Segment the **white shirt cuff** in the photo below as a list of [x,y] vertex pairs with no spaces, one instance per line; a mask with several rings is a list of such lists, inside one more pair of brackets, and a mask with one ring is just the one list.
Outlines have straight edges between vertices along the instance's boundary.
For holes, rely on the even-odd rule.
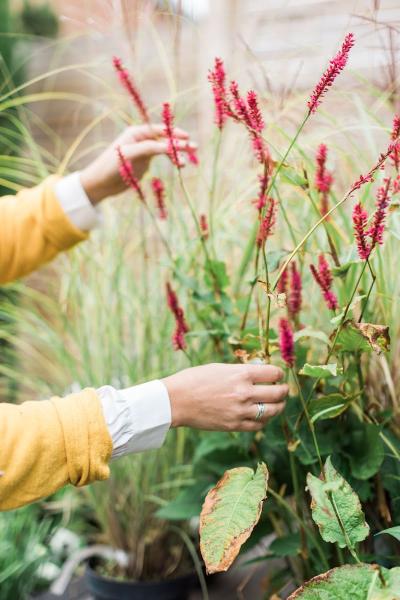
[[171,410],[168,392],[164,384],[159,380],[153,381],[121,390],[117,390],[110,386],[104,386],[97,390],[102,406],[105,419],[113,444],[112,459],[123,455],[161,447],[171,424]]
[[79,229],[83,231],[89,231],[98,225],[101,220],[100,211],[93,206],[84,189],[81,183],[79,172],[75,172],[57,181],[55,188],[55,192],[60,204],[70,221]]

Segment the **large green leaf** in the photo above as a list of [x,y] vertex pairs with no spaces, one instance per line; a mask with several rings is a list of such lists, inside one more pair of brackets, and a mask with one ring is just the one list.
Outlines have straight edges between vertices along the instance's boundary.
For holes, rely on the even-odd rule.
[[[349,352],[364,351],[374,351],[378,354],[389,349],[390,342],[389,331],[387,326],[368,323],[356,323],[348,319],[343,325],[338,335],[336,343],[337,348],[343,351]],[[335,335],[335,331],[330,338],[333,339]]]
[[307,483],[312,499],[311,506],[313,519],[318,526],[323,539],[328,542],[337,543],[342,548],[347,546],[354,547],[356,543],[365,539],[369,533],[369,527],[366,523],[364,514],[358,497],[346,480],[336,471],[328,456],[324,468],[325,480],[316,477],[309,472],[307,476]]
[[301,545],[300,533],[295,533],[275,539],[271,544],[269,548],[270,552],[275,556],[282,557],[295,556],[300,553]]
[[359,565],[347,565],[333,569],[312,579],[289,596],[288,600],[400,600],[400,568],[387,569],[373,565],[361,564]]
[[382,440],[380,436],[380,428],[373,424],[363,424],[362,428],[358,428],[351,433],[351,452],[349,458],[351,468],[351,472],[353,476],[359,479],[366,480],[375,475],[378,471],[384,459],[384,448]]
[[247,540],[260,517],[263,503],[267,493],[268,471],[265,463],[260,463],[255,473],[250,467],[240,467],[228,470],[214,488],[207,495],[200,516],[200,548],[208,573],[213,573],[227,570],[238,554],[241,546]]
[[333,393],[325,396],[318,397],[311,400],[308,407],[310,416],[313,423],[318,420],[334,418],[343,413],[348,407],[352,398],[338,393]]
[[400,526],[395,526],[390,528],[389,528],[375,534],[376,536],[379,535],[386,534],[390,535],[396,539],[396,540],[400,541]]
[[194,453],[193,462],[196,462],[208,455],[216,450],[224,450],[228,448],[235,447],[239,445],[237,440],[228,433],[220,432],[210,432],[201,440]]
[[338,368],[336,363],[332,363],[324,365],[313,365],[306,363],[299,372],[300,375],[303,375],[321,379],[331,377],[337,376],[340,371]]
[[191,486],[181,491],[176,498],[164,506],[157,510],[156,515],[159,519],[174,520],[184,520],[189,519],[200,514],[202,501],[209,486],[204,480],[202,481],[197,481]]

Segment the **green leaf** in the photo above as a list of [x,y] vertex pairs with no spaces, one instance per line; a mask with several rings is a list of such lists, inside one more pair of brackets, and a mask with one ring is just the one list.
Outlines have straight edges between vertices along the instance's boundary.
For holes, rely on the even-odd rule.
[[323,332],[318,330],[314,330],[310,328],[304,328],[295,332],[293,336],[295,342],[303,338],[314,338],[324,343],[329,344],[329,339],[327,335]]
[[[336,568],[315,577],[302,586],[289,596],[288,600],[385,600],[400,600],[400,568],[386,569],[376,565],[360,564],[358,565],[346,565]],[[385,583],[381,581],[381,576]]]
[[296,172],[295,169],[287,165],[283,165],[280,171],[280,177],[284,182],[288,183],[297,187],[305,188],[307,186],[307,182],[305,178]]
[[194,453],[193,462],[196,463],[205,456],[217,450],[224,450],[233,446],[238,446],[238,442],[230,435],[227,433],[213,432],[208,434],[201,440]]
[[215,260],[207,260],[205,266],[205,282],[210,288],[214,288],[216,283],[221,290],[229,284],[229,278],[226,271],[226,266],[224,262]]
[[336,363],[332,363],[325,365],[311,365],[308,363],[306,363],[299,372],[299,375],[303,375],[308,376],[315,378],[321,378],[335,377],[340,373],[341,369],[338,369]]
[[351,267],[352,266],[360,263],[362,261],[358,260],[351,260],[343,264],[338,267],[332,267],[331,271],[334,276],[341,276],[346,274]]
[[263,503],[267,493],[268,471],[265,463],[260,463],[255,473],[250,467],[239,467],[226,471],[215,487],[210,490],[204,502],[200,517],[200,548],[208,574],[227,570],[238,554],[242,545],[249,537],[260,517]]
[[273,272],[274,271],[278,268],[281,261],[284,256],[285,258],[288,254],[286,251],[282,250],[267,250],[266,254],[267,258],[268,268],[269,272]]
[[[379,355],[383,350],[388,351],[390,342],[389,329],[387,326],[378,325],[367,323],[356,323],[350,320],[344,323],[338,336],[336,344],[337,348],[343,351],[349,352],[366,351],[374,350]],[[331,340],[335,336],[335,332],[332,333]]]
[[[367,296],[365,295],[360,295],[355,297],[349,306],[347,313],[348,312],[354,309],[359,302]],[[330,321],[333,325],[339,324],[342,320],[344,316],[345,312],[344,308],[339,314],[334,316]]]
[[342,548],[347,546],[354,547],[356,543],[364,540],[369,535],[369,527],[366,523],[359,499],[347,481],[336,471],[328,456],[324,468],[325,480],[316,477],[309,472],[307,476],[307,484],[312,498],[311,507],[313,519],[319,528],[322,538],[327,542],[337,543]]
[[384,448],[382,440],[380,436],[380,431],[379,427],[373,424],[363,424],[362,427],[352,431],[350,444],[351,450],[349,458],[352,476],[362,480],[366,480],[375,475],[378,471],[384,459]]
[[309,411],[312,423],[319,420],[334,418],[343,413],[349,406],[351,400],[352,399],[339,393],[333,393],[328,395],[319,397],[311,400],[309,404]]
[[274,540],[271,544],[269,548],[270,552],[276,556],[281,557],[295,556],[300,553],[301,546],[300,533],[295,533],[286,536],[280,537]]
[[396,539],[396,540],[400,541],[400,526],[396,526],[389,528],[375,534],[375,536],[386,534],[390,535]]
[[156,511],[156,516],[161,519],[172,520],[186,520],[199,515],[201,510],[202,501],[209,486],[204,481],[200,481],[180,492],[176,498]]

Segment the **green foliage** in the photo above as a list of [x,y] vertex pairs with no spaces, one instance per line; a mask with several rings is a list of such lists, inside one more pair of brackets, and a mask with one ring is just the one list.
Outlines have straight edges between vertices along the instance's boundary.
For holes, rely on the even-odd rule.
[[59,22],[57,16],[48,2],[46,2],[39,4],[34,4],[29,0],[24,0],[24,4],[20,15],[23,31],[32,35],[54,38],[57,36],[59,28]]
[[299,375],[309,376],[318,379],[324,379],[330,377],[336,377],[338,373],[337,363],[322,365],[311,365],[306,363],[299,372]]
[[0,600],[9,600],[14,599],[25,600],[40,582],[39,568],[48,561],[50,555],[47,543],[50,533],[54,525],[51,520],[47,518],[43,519],[37,506],[29,506],[15,511],[0,513]]
[[400,600],[400,568],[395,568],[390,570],[374,565],[359,564],[361,565],[347,565],[333,569],[313,579],[289,596],[289,600],[343,600],[348,597],[357,600]]
[[369,535],[369,528],[365,521],[365,517],[358,497],[344,478],[337,472],[328,457],[324,467],[323,477],[319,478],[309,473],[307,477],[307,483],[312,499],[311,507],[313,519],[318,526],[321,536],[325,541],[338,544],[340,548],[348,547],[353,549],[357,543],[364,540]]
[[200,517],[200,547],[208,574],[227,570],[239,552],[242,545],[249,537],[261,514],[262,504],[267,494],[268,472],[265,464],[260,463],[255,473],[252,469],[240,467],[226,471],[223,477],[211,491],[207,494]]

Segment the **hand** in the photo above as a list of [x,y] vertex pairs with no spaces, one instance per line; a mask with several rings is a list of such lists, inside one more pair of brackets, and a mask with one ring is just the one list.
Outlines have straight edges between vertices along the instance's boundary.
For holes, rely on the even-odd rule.
[[[168,145],[163,125],[146,125],[129,127],[89,165],[81,171],[81,184],[92,203],[96,204],[108,196],[115,195],[125,190],[126,186],[119,175],[119,163],[116,149],[119,145],[125,157],[131,161],[135,176],[140,179],[148,168],[151,158],[157,155],[168,153]],[[174,134],[177,149],[184,153],[189,145],[193,148],[197,146],[190,142],[188,133],[181,129],[175,127]]]
[[[184,370],[162,380],[167,388],[171,404],[172,427],[185,426],[208,430],[233,431],[259,431],[271,417],[281,413],[284,408],[284,399],[288,392],[287,384],[267,385],[281,380],[283,373],[281,369],[272,365],[239,364],[235,365],[223,364],[209,364]],[[257,403],[265,403],[265,413],[260,421],[254,420],[258,411]]]

